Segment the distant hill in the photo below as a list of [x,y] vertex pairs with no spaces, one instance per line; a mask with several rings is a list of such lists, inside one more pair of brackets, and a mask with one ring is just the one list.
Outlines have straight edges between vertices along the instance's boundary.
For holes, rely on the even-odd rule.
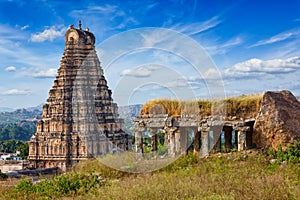
[[125,128],[125,132],[130,134],[133,135],[133,132],[132,134],[131,129],[133,125],[133,119],[137,117],[138,116],[143,105],[141,104],[137,104],[135,105],[123,106],[119,106],[119,113],[120,117],[124,119],[125,123],[124,128]]
[[136,105],[120,106],[119,107],[119,114],[121,118],[134,118],[138,116],[143,105],[141,104],[136,104]]
[[[42,108],[43,104],[40,104],[40,105],[33,107],[24,108],[15,110],[11,108],[8,108],[0,107],[0,124],[11,124],[16,123],[33,122],[38,120],[41,119],[42,113]],[[130,118],[128,119],[135,118],[139,114],[141,109],[143,105],[141,104],[137,104],[135,105],[123,106],[119,106],[119,114],[121,118]],[[1,111],[1,108],[3,108],[3,111]]]
[[9,140],[19,140],[28,141],[31,136],[35,133],[36,129],[36,123],[40,118],[41,120],[42,111],[38,109],[17,109],[16,111],[10,112],[4,111],[6,112],[0,112],[0,141]]
[[0,115],[0,124],[10,124],[30,122],[35,122],[39,119],[41,119],[42,111],[37,109],[33,110],[22,109],[18,109],[12,112],[1,112]]
[[29,107],[25,109],[28,111],[32,111],[37,110],[42,111],[43,105],[45,104],[40,104],[38,105],[33,107]]
[[11,112],[15,110],[13,108],[5,107],[0,107],[0,112]]

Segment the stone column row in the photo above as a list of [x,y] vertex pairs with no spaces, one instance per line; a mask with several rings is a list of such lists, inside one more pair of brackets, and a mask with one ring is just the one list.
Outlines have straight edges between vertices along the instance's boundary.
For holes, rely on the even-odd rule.
[[[233,148],[232,140],[233,134],[232,134],[234,129],[236,132],[235,136],[236,146],[239,151],[246,149],[246,134],[249,128],[244,126],[243,127],[221,126],[206,126],[204,127],[199,127],[198,130],[194,130],[194,155],[208,156],[211,149],[213,149],[218,152],[222,151],[221,150],[221,132],[224,131],[225,147],[225,151],[228,152]],[[188,143],[188,127],[176,127],[168,126],[163,129],[165,136],[165,144],[167,147],[169,156],[173,157],[180,154],[187,155]],[[135,143],[137,158],[143,158],[143,138],[142,133],[147,130],[151,132],[151,139],[152,151],[153,153],[157,152],[158,148],[158,137],[157,133],[158,129],[154,128],[146,128],[146,126],[141,126],[135,133]]]

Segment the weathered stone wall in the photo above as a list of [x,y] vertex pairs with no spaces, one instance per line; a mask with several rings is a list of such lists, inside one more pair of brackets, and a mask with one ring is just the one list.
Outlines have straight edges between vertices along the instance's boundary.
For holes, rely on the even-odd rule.
[[21,161],[8,160],[4,160],[6,161],[1,160],[0,163],[0,169],[2,173],[6,173],[6,172],[18,170],[22,170],[27,167],[28,167],[28,161],[20,160]]

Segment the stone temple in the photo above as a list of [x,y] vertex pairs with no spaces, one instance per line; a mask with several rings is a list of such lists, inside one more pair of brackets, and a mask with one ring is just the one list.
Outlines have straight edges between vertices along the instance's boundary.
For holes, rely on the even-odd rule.
[[110,153],[125,151],[131,148],[132,144],[131,137],[123,131],[124,124],[124,120],[119,117],[117,104],[113,102],[111,90],[108,87],[98,58],[95,49],[95,37],[88,29],[82,30],[81,25],[81,21],[77,30],[72,24],[65,34],[65,50],[62,58],[60,62],[60,67],[52,88],[49,92],[49,97],[43,107],[43,112],[42,119],[37,124],[37,133],[30,138],[29,158],[31,168],[41,168],[58,167],[64,171],[81,160]]

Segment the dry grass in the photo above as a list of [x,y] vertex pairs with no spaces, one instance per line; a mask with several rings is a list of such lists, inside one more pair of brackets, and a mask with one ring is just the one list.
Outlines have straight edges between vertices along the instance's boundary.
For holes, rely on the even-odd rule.
[[248,118],[252,118],[256,116],[260,108],[263,94],[257,94],[255,95],[244,95],[236,97],[232,97],[224,99],[205,100],[189,101],[183,101],[168,99],[156,99],[148,101],[141,109],[141,115],[156,114],[167,114],[170,116],[178,116],[182,114],[190,114],[188,115],[198,114],[201,116],[207,116],[226,113],[226,116],[232,116]]
[[[129,173],[145,173],[160,169],[174,162],[178,157],[173,158],[171,157],[159,158],[151,153],[144,153],[144,159],[136,159],[136,153],[132,152],[124,152],[126,153],[119,154],[107,155],[103,157],[99,157],[99,158],[87,161],[83,161],[74,167],[73,171],[81,173],[87,172],[88,170],[97,171],[101,172],[102,175],[107,178],[117,177],[121,177]],[[90,167],[93,166],[93,168]]]
[[260,156],[251,156],[246,158],[242,155],[230,155],[223,158],[212,158],[191,162],[187,162],[184,158],[177,161],[172,166],[158,172],[135,175],[134,177],[130,176],[118,180],[112,181],[110,186],[105,186],[95,194],[90,194],[79,199],[150,199],[300,199],[299,165],[273,165],[267,164],[264,158]]
[[20,180],[19,179],[15,179],[9,178],[6,180],[0,181],[0,194],[8,190],[9,190],[15,186]]
[[[150,173],[134,174],[125,173],[108,168],[96,160],[90,160],[79,164],[73,169],[78,173],[86,173],[90,171],[101,174],[109,182],[97,190],[93,190],[85,194],[60,197],[60,199],[161,199],[278,199],[282,200],[287,199],[300,199],[300,168],[299,164],[269,164],[266,156],[250,154],[246,155],[235,153],[231,154],[221,154],[221,156],[216,155],[205,159],[200,159],[190,155],[180,158],[170,165],[158,171]],[[9,195],[0,196],[3,199],[8,199]],[[18,199],[25,199],[20,193]],[[35,194],[36,199],[44,199]],[[16,193],[14,197],[18,196]]]

